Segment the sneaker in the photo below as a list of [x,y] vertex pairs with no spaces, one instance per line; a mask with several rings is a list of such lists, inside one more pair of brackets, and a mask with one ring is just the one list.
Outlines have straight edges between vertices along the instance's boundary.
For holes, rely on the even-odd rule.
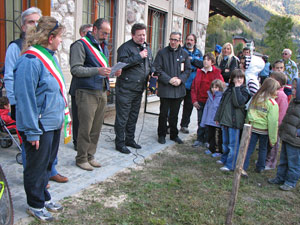
[[294,189],[294,187],[287,184],[282,184],[284,185],[279,186],[279,190],[280,189],[284,191],[292,191],[290,190]]
[[189,129],[186,127],[181,127],[180,131],[185,134],[188,134],[189,133]]
[[276,168],[272,168],[268,166],[265,166],[265,170],[272,170]]
[[276,184],[280,185],[284,184],[284,181],[279,180],[278,177],[274,177],[276,178],[268,179],[268,183],[271,184]]
[[48,211],[45,207],[43,208],[34,208],[30,207],[26,210],[28,214],[36,218],[41,221],[53,221],[53,218],[50,212],[48,212]]
[[242,169],[241,176],[247,178],[248,178],[248,174],[247,173],[244,169]]
[[230,170],[228,167],[224,166],[219,169],[224,172],[229,172]]
[[223,155],[220,153],[213,153],[212,156],[213,158],[220,157]]
[[221,160],[217,160],[216,163],[218,164],[222,164],[223,165],[224,164]]
[[206,151],[205,149],[205,154],[209,155],[213,153],[208,149]]
[[53,212],[59,212],[63,210],[63,208],[61,204],[57,203],[54,202],[50,200],[51,201],[46,201],[45,203],[45,207],[48,211]]
[[192,147],[201,147],[203,144],[203,142],[197,140],[193,143]]

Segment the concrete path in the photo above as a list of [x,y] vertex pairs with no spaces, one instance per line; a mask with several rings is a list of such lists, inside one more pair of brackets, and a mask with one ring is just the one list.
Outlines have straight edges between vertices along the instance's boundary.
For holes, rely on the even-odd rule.
[[[142,156],[137,158],[132,154],[127,155],[119,153],[114,147],[114,128],[105,124],[102,128],[101,136],[99,141],[95,158],[102,164],[101,168],[95,169],[91,172],[82,170],[75,165],[75,161],[76,151],[73,150],[73,144],[71,143],[64,145],[62,140],[59,148],[57,169],[59,173],[68,177],[70,182],[62,184],[50,181],[51,186],[49,190],[54,200],[58,201],[66,197],[77,193],[90,185],[104,180],[125,168],[134,166],[134,160],[141,163],[143,160]],[[23,185],[23,166],[16,163],[15,157],[18,152],[17,147],[14,145],[7,149],[0,149],[0,163],[6,174],[7,179],[9,183],[14,205],[15,222],[28,217],[25,211],[27,206],[26,202],[26,198]],[[136,140],[142,146],[142,150],[138,150],[138,154],[148,157],[153,154],[159,152],[169,146],[174,145],[173,141],[169,140],[169,136],[166,137],[167,143],[162,145],[157,142],[157,132],[158,116],[146,113],[143,113],[145,108],[141,108],[136,131]],[[196,133],[197,127],[197,111],[194,109],[191,117],[190,134],[186,134],[178,133],[183,140]],[[159,102],[154,102],[147,105],[147,112],[159,113]],[[105,123],[114,124],[114,116],[112,112],[107,112]],[[182,112],[180,110],[178,124],[178,128],[180,128],[180,120]],[[130,148],[134,154],[135,149]]]

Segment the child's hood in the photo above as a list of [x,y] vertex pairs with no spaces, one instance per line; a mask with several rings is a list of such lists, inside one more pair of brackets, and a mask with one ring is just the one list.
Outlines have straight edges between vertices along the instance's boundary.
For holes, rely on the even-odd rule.
[[293,79],[297,81],[296,90],[296,96],[294,100],[296,103],[300,103],[300,79],[298,78]]

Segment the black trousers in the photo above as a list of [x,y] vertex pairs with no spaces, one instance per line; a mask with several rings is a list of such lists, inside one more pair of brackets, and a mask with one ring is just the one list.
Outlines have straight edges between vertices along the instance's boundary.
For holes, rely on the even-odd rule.
[[45,201],[49,201],[51,198],[50,194],[46,188],[46,186],[48,183],[51,171],[52,165],[57,155],[58,149],[59,148],[60,134],[61,130],[59,129],[57,130],[44,132],[40,137],[39,146],[38,150],[27,141],[26,136],[24,132],[20,132],[25,147],[26,155],[26,166],[24,170],[24,186],[27,198],[28,205],[34,208],[43,208]]
[[158,122],[158,136],[162,136],[165,137],[167,133],[167,121],[169,122],[170,132],[170,138],[173,139],[177,137],[178,135],[177,122],[178,124],[178,115],[182,98],[173,98],[175,99],[169,98],[160,98],[160,110]]
[[71,102],[72,118],[72,129],[73,143],[76,147],[77,144],[78,129],[79,125],[78,114],[77,106],[75,98],[75,96],[71,96]]
[[116,147],[122,147],[125,145],[125,141],[130,142],[134,140],[135,136],[136,125],[140,109],[142,97],[143,92],[138,92],[126,90],[120,87],[116,87],[116,115],[114,127],[116,136],[115,143]]
[[222,153],[222,133],[221,128],[216,127],[212,126],[207,126],[207,141],[209,144],[209,150],[213,153],[217,152],[216,151],[216,148],[218,148],[218,152],[221,153]]
[[181,127],[188,127],[188,126],[190,122],[190,117],[192,113],[193,108],[193,104],[191,98],[191,90],[186,89],[186,96],[185,96],[183,101],[184,101],[182,117],[181,122]]

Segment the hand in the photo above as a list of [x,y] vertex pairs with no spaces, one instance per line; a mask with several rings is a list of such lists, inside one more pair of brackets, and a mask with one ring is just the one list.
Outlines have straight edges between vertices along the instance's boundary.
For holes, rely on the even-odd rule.
[[158,79],[158,76],[154,76],[154,74],[153,72],[150,76],[156,79]]
[[98,71],[100,75],[108,77],[111,71],[111,68],[107,67],[102,67],[98,68]]
[[114,75],[114,76],[119,77],[121,75],[122,71],[122,69],[121,69],[117,71],[116,71]]
[[175,86],[177,77],[172,77],[169,81],[170,84],[174,86]]
[[36,150],[40,149],[39,148],[39,141],[28,141],[30,142],[32,146],[36,146]]
[[196,109],[200,109],[200,106],[198,102],[194,102],[196,103],[193,103],[193,105]]
[[175,82],[175,85],[173,86],[179,86],[181,83],[181,81],[178,77]]
[[219,121],[215,121],[216,125],[219,125]]
[[148,56],[148,52],[147,49],[145,49],[139,53],[142,58],[146,58]]
[[243,79],[234,79],[235,88],[236,87],[240,87],[243,83]]
[[225,72],[230,72],[230,69],[225,69]]

